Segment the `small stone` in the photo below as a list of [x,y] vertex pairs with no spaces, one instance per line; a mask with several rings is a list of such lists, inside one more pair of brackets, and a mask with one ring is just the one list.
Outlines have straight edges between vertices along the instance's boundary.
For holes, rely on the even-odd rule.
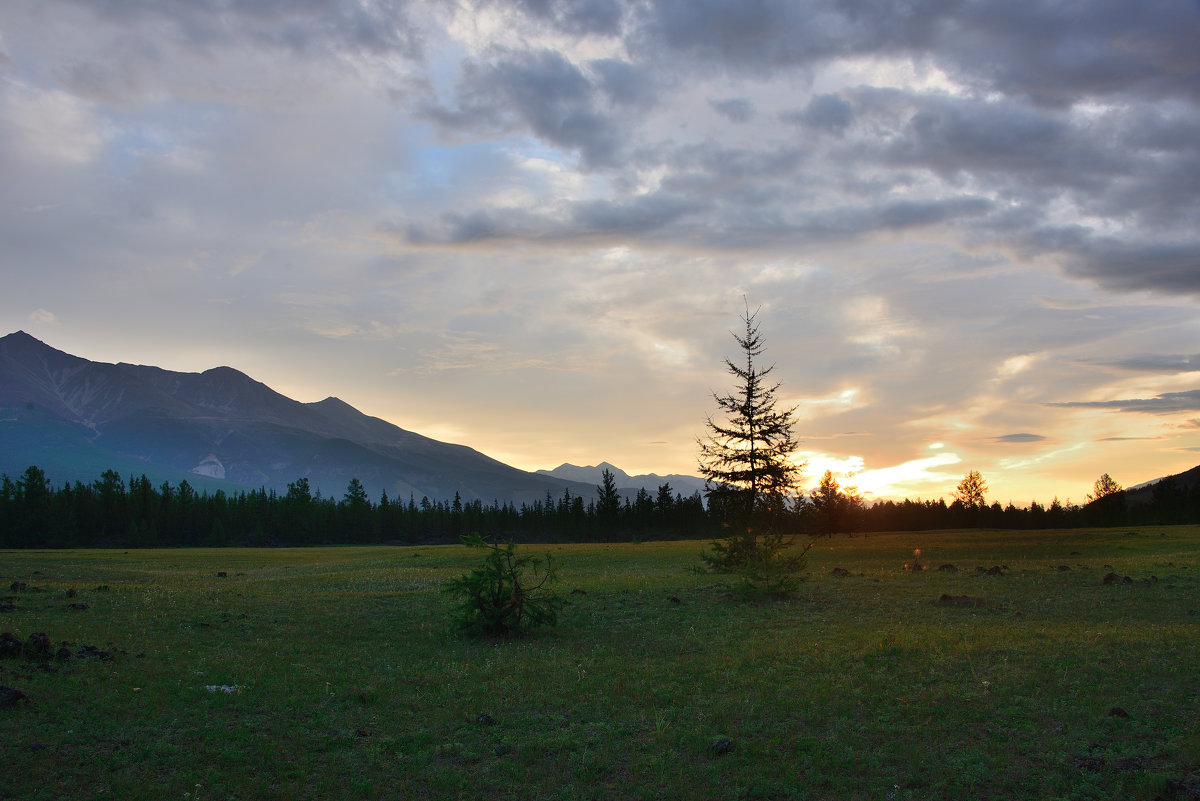
[[0,708],[5,708],[14,706],[19,702],[23,700],[28,700],[28,697],[22,692],[13,688],[0,685]]
[[710,749],[715,755],[720,756],[724,755],[730,752],[734,749],[735,743],[731,738],[725,737],[721,737],[712,741],[710,745]]
[[26,652],[30,654],[37,655],[49,654],[53,652],[51,641],[45,633],[36,633],[31,635],[26,645]]
[[1172,798],[1195,799],[1200,798],[1200,783],[1193,784],[1189,784],[1184,780],[1172,778],[1167,780],[1164,788],[1166,798]]
[[10,632],[5,632],[0,635],[0,657],[16,658],[20,656],[24,647],[18,638]]
[[95,646],[85,644],[81,648],[75,655],[80,658],[94,658],[103,661],[111,660],[112,656],[108,651],[101,650]]

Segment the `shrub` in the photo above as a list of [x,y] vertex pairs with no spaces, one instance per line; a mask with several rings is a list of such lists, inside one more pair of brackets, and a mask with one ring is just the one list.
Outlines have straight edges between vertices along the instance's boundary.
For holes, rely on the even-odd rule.
[[719,573],[728,573],[733,572],[750,560],[757,547],[757,539],[752,530],[747,529],[744,533],[739,533],[713,542],[709,552],[701,552],[700,557],[708,571]]
[[807,554],[812,544],[797,548],[794,537],[783,535],[771,528],[761,533],[749,531],[743,536],[733,537],[713,543],[712,553],[702,553],[701,558],[712,572],[731,574],[737,578],[732,589],[742,599],[778,598],[789,596],[798,589],[807,563]]
[[443,591],[459,598],[455,621],[459,628],[475,636],[514,636],[537,627],[557,625],[558,611],[567,603],[553,591],[552,585],[558,580],[548,553],[544,558],[517,554],[515,544],[511,541],[503,546],[487,541],[478,534],[463,537],[464,545],[487,550],[482,564],[470,572],[447,582]]
[[745,562],[733,570],[739,579],[733,590],[743,599],[780,598],[788,596],[798,590],[807,561],[807,555],[812,543],[797,548],[793,537],[786,536],[774,531],[768,531],[755,538],[755,545]]

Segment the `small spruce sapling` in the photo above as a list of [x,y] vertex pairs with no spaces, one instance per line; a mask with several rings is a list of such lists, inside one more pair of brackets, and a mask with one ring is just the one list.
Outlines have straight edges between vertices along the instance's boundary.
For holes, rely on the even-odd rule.
[[758,535],[743,562],[730,570],[737,578],[732,590],[742,599],[751,600],[785,598],[796,592],[803,581],[802,574],[806,567],[808,551],[813,547],[811,542],[801,547],[795,547],[795,539],[773,530],[769,530]]
[[463,543],[469,547],[486,549],[487,553],[482,564],[470,572],[446,582],[443,592],[460,598],[455,620],[459,628],[474,636],[514,636],[537,627],[557,625],[558,613],[567,602],[552,589],[557,577],[549,553],[544,558],[517,554],[515,544],[511,541],[502,546],[475,533],[463,537]]

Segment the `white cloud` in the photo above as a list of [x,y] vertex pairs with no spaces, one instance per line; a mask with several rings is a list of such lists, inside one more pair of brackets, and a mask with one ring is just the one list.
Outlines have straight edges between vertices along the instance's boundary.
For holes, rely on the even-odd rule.
[[111,126],[96,114],[93,105],[59,89],[42,89],[15,82],[4,82],[0,88],[0,129],[7,131],[16,152],[23,159],[56,163],[85,164],[96,159],[113,132]]
[[796,418],[802,421],[826,416],[840,414],[857,409],[863,408],[866,404],[861,395],[861,391],[857,388],[852,387],[842,389],[825,397],[813,398],[804,398],[790,402],[796,407]]
[[907,496],[915,498],[923,493],[926,499],[947,494],[959,479],[960,475],[939,469],[953,465],[961,464],[962,460],[957,454],[947,452],[886,467],[863,470],[855,476],[859,489],[878,498]]

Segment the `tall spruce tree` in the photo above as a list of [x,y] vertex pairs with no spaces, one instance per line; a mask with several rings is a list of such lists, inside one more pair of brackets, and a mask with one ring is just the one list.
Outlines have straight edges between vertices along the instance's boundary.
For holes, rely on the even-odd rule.
[[[705,423],[709,434],[700,440],[699,471],[706,481],[706,494],[711,512],[722,516],[732,532],[725,540],[714,544],[713,553],[702,556],[712,568],[749,570],[755,574],[766,574],[766,592],[775,594],[775,570],[791,576],[803,568],[803,553],[784,556],[791,543],[784,528],[789,498],[795,494],[802,467],[791,459],[798,445],[793,436],[794,407],[780,408],[777,396],[780,384],[766,381],[774,366],[761,369],[755,361],[766,351],[756,318],[748,309],[743,316],[744,334],[732,334],[741,351],[741,364],[726,358],[726,368],[737,384],[733,393],[712,395],[725,419],[719,422],[710,416]],[[762,586],[762,581],[752,579],[751,584]],[[785,591],[791,581],[784,579]]]
[[606,467],[602,474],[602,484],[597,487],[597,500],[596,511],[602,525],[606,529],[606,533],[611,533],[611,529],[615,528],[621,504],[621,496],[616,484],[615,475]]

